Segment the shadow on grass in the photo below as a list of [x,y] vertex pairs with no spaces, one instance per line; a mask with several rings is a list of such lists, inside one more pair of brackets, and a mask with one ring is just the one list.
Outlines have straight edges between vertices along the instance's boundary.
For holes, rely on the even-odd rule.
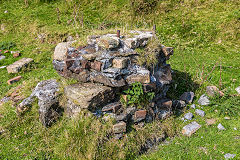
[[[193,79],[190,74],[176,70],[171,70],[173,71],[172,76],[173,80],[167,93],[167,97],[171,99],[172,100],[178,100],[181,95],[185,92],[191,92],[195,93],[195,92],[200,86],[199,84],[193,81]],[[178,117],[183,113],[183,110],[184,108],[180,109],[176,109],[174,112],[174,114],[177,118]]]

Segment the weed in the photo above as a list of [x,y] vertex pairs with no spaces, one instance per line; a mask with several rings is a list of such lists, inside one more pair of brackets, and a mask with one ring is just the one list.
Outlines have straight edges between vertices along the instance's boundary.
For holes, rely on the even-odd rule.
[[127,94],[127,105],[131,106],[135,106],[139,108],[140,108],[144,107],[143,108],[148,106],[151,101],[154,97],[155,96],[154,92],[149,92],[145,93],[143,89],[143,85],[139,82],[134,82],[136,83],[130,84],[132,85],[128,88],[129,89],[123,92]]

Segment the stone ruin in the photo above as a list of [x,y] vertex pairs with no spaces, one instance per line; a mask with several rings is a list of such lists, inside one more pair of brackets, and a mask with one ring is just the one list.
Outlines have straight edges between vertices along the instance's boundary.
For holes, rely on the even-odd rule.
[[[71,47],[72,42],[66,42],[60,43],[56,46],[53,58],[53,65],[56,71],[62,76],[66,78],[75,78],[80,83],[65,86],[63,95],[65,99],[64,110],[67,116],[72,117],[77,116],[79,112],[86,109],[90,111],[95,115],[105,120],[112,118],[116,120],[116,124],[112,127],[116,139],[121,138],[126,131],[127,125],[131,123],[142,125],[146,122],[150,122],[156,119],[164,119],[172,113],[172,106],[178,107],[184,105],[179,101],[171,101],[165,97],[172,79],[171,68],[166,62],[173,53],[173,48],[164,46],[160,44],[154,50],[156,57],[156,63],[149,66],[145,64],[139,65],[138,60],[141,56],[137,51],[138,48],[143,49],[147,46],[149,42],[155,38],[154,34],[149,31],[130,31],[128,35],[120,35],[119,31],[115,34],[111,34],[88,36],[87,45],[76,48]],[[144,92],[155,92],[155,97],[146,109],[139,109],[134,106],[123,107],[121,103],[119,94],[128,88],[133,82],[139,82],[143,84]],[[57,88],[48,93],[44,88],[40,93],[50,95],[50,99],[46,97],[45,103],[40,97],[39,101],[41,122],[46,126],[50,126],[51,120],[45,120],[51,117],[47,111],[49,110],[52,116],[53,111],[52,106],[56,106],[56,98]],[[18,110],[24,110],[24,106],[27,106],[32,100],[26,99],[19,105]],[[39,83],[45,83],[52,89],[51,85],[58,86],[55,81],[47,81]],[[36,86],[35,93],[39,99],[40,94],[36,94]]]

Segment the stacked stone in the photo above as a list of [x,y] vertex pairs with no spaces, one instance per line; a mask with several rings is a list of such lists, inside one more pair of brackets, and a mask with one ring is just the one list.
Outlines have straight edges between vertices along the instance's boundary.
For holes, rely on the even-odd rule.
[[[147,45],[148,41],[154,37],[153,32],[141,31],[131,31],[131,37],[126,37],[115,34],[110,34],[88,37],[88,45],[77,48],[70,47],[71,42],[59,43],[55,49],[53,64],[59,74],[66,78],[74,78],[81,82],[80,84],[75,84],[65,87],[65,95],[67,99],[66,109],[67,113],[70,117],[77,115],[82,109],[87,109],[93,112],[97,115],[109,115],[117,121],[117,124],[113,126],[113,131],[116,137],[120,137],[126,130],[127,123],[131,121],[138,123],[145,121],[149,122],[156,118],[162,119],[166,117],[171,113],[172,101],[165,99],[167,90],[172,79],[171,72],[171,67],[166,62],[173,53],[173,49],[170,47],[164,47],[163,44],[161,50],[157,50],[157,64],[153,65],[153,67],[141,66],[136,62],[139,56],[135,49],[141,47],[143,48]],[[151,90],[156,92],[155,102],[152,107],[151,111],[143,110],[138,110],[135,108],[128,108],[124,110],[120,103],[116,102],[118,98],[115,96],[116,90],[135,82],[139,82],[143,84],[145,91]]]

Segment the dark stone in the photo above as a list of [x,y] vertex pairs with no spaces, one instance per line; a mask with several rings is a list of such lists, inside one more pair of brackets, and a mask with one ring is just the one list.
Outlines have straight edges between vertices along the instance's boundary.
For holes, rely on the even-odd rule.
[[194,93],[192,92],[184,92],[180,97],[179,99],[185,101],[187,104],[192,103],[194,97]]
[[122,106],[120,102],[113,102],[115,103],[111,103],[107,105],[102,108],[102,112],[107,112],[112,111],[110,112],[116,113]]

